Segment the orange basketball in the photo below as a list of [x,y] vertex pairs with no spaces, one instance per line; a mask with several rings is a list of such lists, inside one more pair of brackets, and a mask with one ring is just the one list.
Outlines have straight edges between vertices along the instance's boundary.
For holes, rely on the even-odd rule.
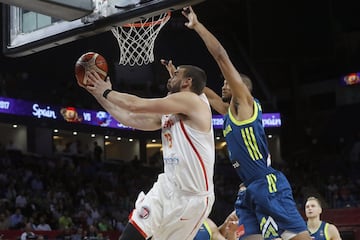
[[94,70],[105,80],[106,77],[108,72],[108,65],[106,59],[101,55],[95,52],[88,52],[80,56],[75,65],[75,75],[78,83],[81,87],[85,87],[88,85],[86,79],[84,79],[85,73],[87,71]]

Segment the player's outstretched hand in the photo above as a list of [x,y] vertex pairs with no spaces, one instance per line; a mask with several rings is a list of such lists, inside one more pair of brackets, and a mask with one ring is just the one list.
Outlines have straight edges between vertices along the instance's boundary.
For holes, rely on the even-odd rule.
[[191,29],[192,29],[196,26],[195,25],[199,23],[197,16],[193,10],[191,6],[188,6],[183,8],[182,15],[186,17],[188,20],[189,21],[185,23],[185,27],[186,26]]
[[93,96],[97,97],[101,97],[105,90],[108,89],[112,89],[112,85],[110,81],[110,79],[108,76],[104,81],[97,72],[92,70],[93,71],[86,71],[85,76],[90,85],[89,84],[86,88]]
[[177,68],[173,65],[172,60],[166,60],[162,59],[159,61],[163,64],[161,65],[164,65],[169,73],[169,76],[172,78],[174,75],[176,69]]

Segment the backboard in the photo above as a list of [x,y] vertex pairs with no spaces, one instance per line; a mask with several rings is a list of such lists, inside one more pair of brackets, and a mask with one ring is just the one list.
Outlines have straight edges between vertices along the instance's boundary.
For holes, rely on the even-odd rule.
[[140,20],[151,16],[155,16],[167,11],[174,11],[190,5],[195,5],[206,0],[87,0],[77,1],[84,4],[73,6],[74,1],[64,0],[17,0],[13,1],[5,0],[0,0],[3,4],[2,5],[3,52],[5,56],[14,57],[25,56],[54,47],[73,41],[95,35],[110,30],[116,25],[139,21]]

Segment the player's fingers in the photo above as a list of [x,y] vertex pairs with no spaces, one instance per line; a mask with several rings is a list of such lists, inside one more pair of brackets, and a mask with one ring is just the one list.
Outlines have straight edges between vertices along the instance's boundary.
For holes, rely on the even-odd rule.
[[91,92],[96,88],[92,85],[86,85],[85,88],[90,92]]
[[160,62],[164,65],[166,66],[167,64],[168,66],[168,62],[170,62],[164,59],[161,59]]
[[[181,10],[182,15],[188,19],[189,20],[190,20],[189,17],[190,9],[188,7],[184,7],[182,11]],[[185,23],[186,27],[188,24],[186,21]]]
[[184,16],[185,15],[186,16],[191,13],[191,7],[189,6],[185,7],[184,7],[182,12]]
[[228,218],[232,221],[237,221],[238,219],[239,218],[235,215],[232,215]]
[[95,79],[95,77],[91,71],[86,71],[85,75],[87,79],[88,82],[94,83]]
[[93,70],[91,70],[91,73],[92,75],[95,79],[96,80],[100,79],[100,76],[97,71]]

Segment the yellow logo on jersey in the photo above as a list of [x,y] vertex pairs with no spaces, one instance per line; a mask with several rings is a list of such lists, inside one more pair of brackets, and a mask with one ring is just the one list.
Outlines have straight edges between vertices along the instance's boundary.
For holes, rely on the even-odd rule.
[[264,217],[261,219],[260,228],[262,232],[262,236],[265,238],[270,238],[278,237],[279,235],[277,231],[278,231],[278,226],[274,219],[270,216],[267,219]]

